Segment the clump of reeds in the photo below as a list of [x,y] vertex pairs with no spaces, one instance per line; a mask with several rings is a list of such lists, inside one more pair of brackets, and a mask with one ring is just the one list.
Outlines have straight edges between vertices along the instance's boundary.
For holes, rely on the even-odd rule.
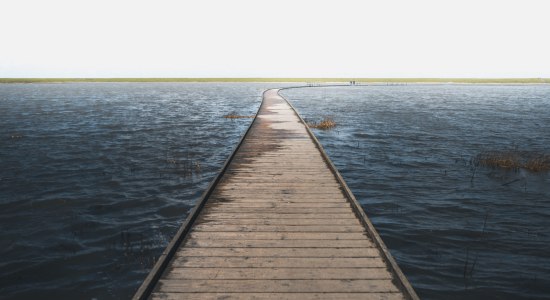
[[188,157],[187,159],[178,159],[170,157],[169,158],[167,153],[166,162],[165,173],[170,173],[177,174],[181,176],[186,177],[200,176],[202,169],[200,162],[193,160]]
[[511,169],[515,169],[520,168],[522,164],[520,155],[516,152],[512,151],[506,151],[504,152],[500,151],[485,151],[477,155],[476,159],[479,163],[479,165],[489,167],[496,168]]
[[488,167],[514,170],[525,169],[529,171],[535,172],[550,171],[550,155],[538,152],[511,150],[506,150],[504,151],[485,151],[477,155],[475,158],[476,163],[482,166]]
[[324,130],[329,130],[334,128],[335,126],[336,128],[336,122],[330,117],[325,117],[319,122],[307,122],[307,125],[311,128],[319,129]]
[[253,118],[256,116],[252,115],[240,115],[235,112],[231,112],[231,113],[224,115],[223,118],[232,119],[249,118]]
[[530,160],[525,163],[524,168],[535,172],[546,171],[550,170],[550,155],[546,155],[545,157],[534,158]]

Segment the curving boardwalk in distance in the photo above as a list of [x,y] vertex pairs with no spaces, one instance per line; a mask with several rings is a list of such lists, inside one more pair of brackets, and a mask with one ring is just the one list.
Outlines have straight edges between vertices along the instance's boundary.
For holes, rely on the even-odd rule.
[[264,98],[255,120],[239,146],[169,246],[136,294],[134,299],[401,299],[417,299],[416,294],[393,260],[370,222],[315,138],[289,103],[278,94],[278,90],[269,90],[264,93]]

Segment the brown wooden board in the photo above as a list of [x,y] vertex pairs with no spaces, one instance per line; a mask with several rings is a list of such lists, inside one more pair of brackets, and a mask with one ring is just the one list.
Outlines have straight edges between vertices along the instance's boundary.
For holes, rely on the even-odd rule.
[[206,239],[188,239],[185,244],[185,247],[195,247],[214,248],[218,247],[223,248],[227,247],[246,248],[266,248],[270,247],[277,248],[339,248],[360,248],[362,249],[375,247],[371,241],[365,239],[355,240],[264,240],[246,239],[228,240]]
[[189,293],[185,292],[171,293],[153,293],[151,299],[158,300],[195,300],[216,299],[233,300],[237,299],[242,300],[321,300],[319,299],[328,300],[398,300],[405,299],[402,293],[398,292],[394,293],[376,293],[372,292],[366,293],[292,293],[224,293]]
[[236,292],[240,293],[253,292],[318,292],[338,292],[342,293],[349,292],[362,292],[366,293],[373,292],[398,292],[397,288],[390,279],[381,280],[379,279],[370,279],[362,280],[358,279],[350,280],[324,280],[320,279],[314,280],[206,280],[200,279],[192,280],[170,279],[162,279],[160,282],[159,291],[168,292],[177,292],[181,291],[192,292]]

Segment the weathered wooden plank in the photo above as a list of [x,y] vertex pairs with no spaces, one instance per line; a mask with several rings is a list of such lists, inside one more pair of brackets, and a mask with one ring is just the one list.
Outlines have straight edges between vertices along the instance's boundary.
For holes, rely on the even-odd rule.
[[223,184],[240,184],[238,185],[250,184],[263,185],[261,184],[280,185],[284,185],[299,186],[322,185],[327,184],[330,182],[328,178],[327,179],[319,178],[302,178],[293,176],[291,177],[282,176],[277,177],[273,176],[268,177],[244,176],[235,177],[229,180],[225,180]]
[[305,192],[306,193],[310,192],[321,193],[335,193],[339,191],[340,186],[334,185],[329,184],[320,186],[318,185],[293,185],[283,186],[275,184],[267,186],[251,184],[253,185],[243,184],[221,184],[218,189],[222,192],[227,190],[250,191],[273,191],[273,192],[289,190]]
[[236,165],[228,171],[232,171],[237,169],[241,171],[275,172],[275,171],[282,172],[288,172],[300,170],[313,173],[317,172],[321,173],[326,172],[326,167],[321,165],[301,164],[287,165],[283,164],[279,165],[275,164],[268,164],[257,163],[251,164]]
[[235,163],[244,164],[267,163],[277,164],[282,160],[295,163],[306,163],[323,164],[327,164],[322,158],[318,157],[299,156],[287,155],[272,155],[268,156],[260,155],[256,157],[248,157],[244,156],[240,157],[237,157],[233,160]]
[[243,168],[242,167],[234,166],[228,169],[229,172],[236,172],[234,171],[243,172],[266,173],[270,174],[275,173],[284,174],[282,173],[291,174],[298,174],[298,170],[302,171],[306,173],[310,176],[314,176],[327,171],[326,168],[318,167],[306,167],[298,168],[291,166],[286,167],[284,166],[279,167],[279,166],[267,166],[260,167],[262,166],[251,166]]
[[356,219],[356,215],[350,212],[346,213],[297,213],[293,214],[283,213],[241,213],[243,212],[235,213],[228,213],[210,212],[211,211],[203,213],[203,218],[208,219],[275,219],[315,219],[324,218],[328,220],[335,219],[343,219],[345,218]]
[[222,193],[218,191],[212,195],[212,199],[222,198],[229,199],[290,199],[294,200],[307,199],[345,199],[344,195],[340,193],[308,193],[310,194],[302,193],[270,193],[272,194],[264,193],[244,193],[240,194],[235,191],[227,191],[222,194]]
[[262,152],[249,148],[239,152],[235,157],[235,159],[251,160],[268,159],[274,159],[280,157],[288,157],[300,159],[305,160],[310,160],[325,161],[321,156],[316,154],[317,149],[311,151],[310,147],[306,145],[301,146],[304,149],[288,148],[275,148],[270,151],[266,151]]
[[220,205],[215,208],[216,212],[223,213],[223,212],[227,213],[231,212],[238,213],[276,213],[293,214],[316,213],[350,213],[352,212],[351,208],[294,208],[290,209],[286,208],[258,208],[250,207],[248,208],[244,207],[240,208]]
[[308,180],[315,181],[332,182],[332,179],[323,177],[326,175],[318,174],[314,171],[310,172],[304,171],[304,173],[293,172],[289,171],[269,170],[258,170],[254,171],[241,170],[237,171],[234,171],[228,174],[234,176],[238,176],[242,179],[246,178],[250,179],[267,180],[279,180],[289,178],[295,178],[298,176],[304,176],[296,179],[297,180]]
[[[271,156],[281,155],[279,154],[286,152],[287,155],[294,155],[307,157],[311,157],[316,156],[315,152],[308,151],[304,151],[300,150],[302,148],[294,148],[294,150],[287,151],[291,149],[286,146],[281,146],[266,150],[254,148],[255,147],[241,147],[236,157],[242,156],[241,157]],[[308,145],[303,145],[306,146]]]
[[337,191],[324,191],[316,190],[309,193],[307,190],[301,190],[289,188],[287,189],[260,189],[262,188],[254,189],[224,189],[220,188],[215,196],[236,196],[238,195],[252,197],[256,196],[273,197],[280,197],[286,195],[296,195],[296,197],[336,197],[342,197],[343,195]]
[[185,242],[184,247],[223,247],[258,248],[266,248],[270,247],[277,248],[354,248],[370,248],[375,246],[371,241],[366,239],[356,240],[251,240],[241,239],[235,240],[195,239],[189,239]]
[[333,182],[333,178],[326,177],[328,174],[320,174],[315,171],[310,172],[304,169],[303,173],[293,171],[285,171],[269,169],[261,170],[253,170],[239,169],[241,170],[229,172],[228,175],[235,176],[235,179],[243,179],[274,180],[278,180],[296,178],[297,181],[305,180],[321,182]]
[[[329,193],[331,194],[338,193],[339,189],[339,186],[330,184],[324,185],[313,184],[287,185],[289,186],[283,185],[275,184],[264,186],[253,184],[222,184],[219,188],[219,192],[234,191],[242,191],[246,193],[262,192],[263,193],[280,193],[284,192],[289,193],[289,192],[310,194]],[[307,193],[313,191],[315,193]]]
[[306,171],[300,172],[286,171],[266,170],[258,171],[260,170],[252,171],[242,169],[237,171],[234,170],[226,175],[235,176],[250,178],[269,179],[274,179],[289,178],[299,176],[303,176],[299,179],[308,180],[331,180],[332,183],[332,178],[328,178],[324,177],[328,174],[320,174],[315,171],[310,172]]
[[328,258],[313,258],[309,257],[305,258],[279,257],[271,258],[259,257],[177,257],[173,260],[172,267],[179,267],[204,268],[295,268],[318,268],[320,273],[326,268],[363,268],[386,267],[384,261],[379,257],[344,258],[340,257]]
[[171,268],[167,273],[165,279],[195,279],[218,280],[246,280],[250,279],[263,280],[310,280],[314,279],[327,280],[340,279],[338,280],[353,279],[392,279],[391,275],[386,268],[326,268],[321,271],[316,268],[222,268]]
[[251,184],[253,185],[245,184],[221,184],[216,192],[222,192],[234,190],[248,192],[253,191],[251,192],[267,191],[275,193],[285,190],[295,190],[296,192],[308,194],[318,194],[323,193],[332,194],[336,194],[341,191],[339,186],[328,184],[326,186],[314,184],[289,185],[289,186],[273,184],[265,187],[260,184]]
[[255,182],[250,183],[244,182],[227,182],[227,181],[220,184],[220,188],[226,189],[231,188],[235,189],[250,188],[256,189],[261,188],[262,190],[273,189],[304,189],[309,190],[318,188],[322,188],[323,190],[328,189],[340,188],[340,186],[336,183],[287,183],[282,184],[279,182],[265,182],[261,183]]
[[349,203],[341,202],[326,202],[308,203],[282,202],[250,202],[228,201],[214,201],[205,207],[215,207],[219,205],[222,205],[226,207],[266,208],[284,208],[288,209],[299,208],[341,208],[350,207]]
[[290,163],[297,161],[312,161],[326,163],[326,162],[321,156],[311,155],[302,155],[294,153],[287,153],[283,154],[277,150],[265,155],[260,154],[256,155],[252,155],[248,152],[247,155],[239,155],[235,157],[235,161],[239,163],[242,162],[251,162],[275,160],[282,157],[286,158],[289,157],[296,158],[296,160],[284,160],[285,162]]
[[242,166],[243,164],[258,165],[265,165],[290,166],[298,166],[302,165],[311,166],[318,166],[322,167],[326,166],[326,162],[319,157],[313,158],[305,158],[287,159],[290,158],[286,155],[282,155],[278,156],[267,157],[259,156],[254,158],[248,157],[237,158],[232,161],[236,164],[240,164]]
[[225,225],[214,225],[201,223],[203,224],[198,224],[193,228],[197,232],[364,232],[364,229],[356,225],[352,226],[338,225]]
[[257,174],[256,177],[275,176],[298,176],[302,178],[317,179],[321,180],[322,179],[332,180],[335,178],[330,178],[330,173],[318,173],[314,171],[300,170],[287,170],[283,173],[284,172],[279,172],[272,169],[264,168],[264,170],[260,173],[256,173],[250,170],[250,168],[246,168],[236,168],[233,170],[226,170],[227,174],[234,176],[253,176]]
[[[247,145],[251,145],[249,144],[252,143],[262,144],[267,142],[271,142],[271,140],[284,141],[287,143],[283,146],[294,146],[298,144],[302,144],[309,147],[312,146],[311,142],[307,137],[307,132],[304,127],[296,126],[291,126],[295,124],[286,124],[287,128],[284,129],[290,129],[294,131],[293,133],[276,131],[259,131],[257,130],[250,133],[247,137],[248,141]],[[278,119],[283,119],[284,121],[288,121],[288,118],[293,118],[297,117],[287,111],[281,110],[277,112]],[[258,117],[262,119],[263,115]]]
[[263,199],[267,200],[271,199],[276,200],[295,200],[308,199],[331,200],[335,199],[342,200],[343,195],[334,193],[326,194],[321,193],[315,194],[309,194],[304,191],[295,191],[289,190],[273,191],[255,190],[257,191],[248,190],[244,190],[240,193],[236,190],[225,190],[223,194],[221,193],[217,194],[213,196],[214,201],[218,199],[222,200],[225,199],[227,200],[232,199],[256,199],[260,200]]
[[152,300],[197,300],[214,299],[233,300],[237,299],[242,300],[344,300],[400,300],[404,299],[402,294],[397,292],[391,293],[375,293],[371,292],[365,293],[351,293],[347,292],[343,293],[264,293],[193,293],[179,292],[171,293],[157,292],[152,294]]
[[269,175],[247,172],[243,169],[237,174],[232,173],[231,176],[226,178],[223,182],[233,182],[244,181],[248,180],[252,183],[267,183],[271,182],[286,183],[299,183],[303,182],[314,183],[331,183],[340,184],[328,175],[330,174],[318,174],[316,175],[312,173],[308,175],[303,175],[296,173],[292,174],[280,173],[271,172],[273,174],[269,174],[270,172],[263,172]]
[[237,225],[247,224],[254,225],[355,225],[360,224],[358,219],[350,218],[332,218],[328,219],[316,218],[290,218],[292,219],[284,218],[259,218],[253,214],[246,218],[236,218],[233,214],[231,218],[218,218],[214,215],[205,215],[197,220],[197,224]]
[[206,218],[202,218],[197,221],[197,224],[220,225],[303,225],[332,225],[330,226],[338,225],[345,225],[349,226],[356,225],[360,225],[359,220],[351,218],[341,219],[334,219],[330,220],[324,219],[261,219],[257,218],[251,219],[226,219]]
[[287,157],[300,159],[307,160],[312,160],[325,161],[323,158],[315,153],[300,151],[301,150],[287,152],[283,154],[286,149],[272,149],[276,151],[272,151],[241,151],[233,158],[238,159],[248,160],[269,159],[273,159],[281,157]]
[[244,168],[235,166],[233,169],[226,170],[226,174],[230,174],[232,175],[239,174],[237,175],[243,174],[247,175],[252,174],[258,174],[258,176],[266,175],[289,175],[309,177],[320,176],[325,176],[328,174],[325,172],[319,172],[316,170],[306,170],[287,168],[284,169],[284,172],[275,168],[262,168],[262,170],[254,170],[250,167]]
[[207,256],[216,257],[299,257],[309,258],[318,257],[379,257],[379,251],[375,248],[319,248],[275,248],[271,247],[267,248],[206,248],[184,247],[176,253],[176,256],[182,256],[189,257],[196,256],[203,257]]
[[360,232],[348,233],[320,232],[209,232],[193,231],[190,233],[192,238],[203,239],[265,239],[270,240],[299,239],[303,240],[307,239],[312,240],[338,240],[365,239],[366,235]]
[[218,191],[212,195],[212,199],[220,198],[231,199],[294,199],[345,199],[344,195],[340,193],[330,193],[316,194],[312,193],[308,194],[300,193],[289,194],[281,193],[276,194],[256,193],[242,193],[227,191],[222,194],[222,193]]
[[320,166],[311,166],[303,165],[299,166],[293,165],[282,165],[266,164],[264,165],[256,164],[245,166],[232,165],[228,170],[229,172],[237,170],[239,171],[258,172],[293,172],[302,171],[314,174],[317,172],[320,173],[327,172],[326,167]]
[[221,198],[217,197],[212,199],[212,202],[216,202],[243,203],[285,203],[304,204],[329,203],[348,203],[343,197],[323,198],[296,198],[284,197],[274,198],[276,197],[267,198],[261,197],[263,198],[237,197],[227,197]]
[[159,281],[159,291],[166,292],[178,291],[195,292],[254,292],[258,293],[263,292],[337,292],[343,293],[348,292],[397,292],[399,291],[390,280],[379,280],[375,279],[371,280],[175,280],[163,279]]
[[239,149],[239,154],[244,155],[252,155],[252,153],[275,153],[279,154],[284,153],[295,154],[293,153],[304,155],[316,155],[317,148],[313,149],[306,141],[301,142],[297,140],[292,141],[295,145],[299,145],[299,147],[290,146],[288,145],[284,146],[280,146],[276,148],[267,150],[258,148],[258,145],[265,145],[268,147],[273,146],[265,143],[249,143],[249,141]]
[[313,162],[299,161],[295,161],[291,163],[281,163],[265,161],[258,161],[253,163],[251,162],[244,162],[239,164],[235,166],[241,169],[291,169],[296,170],[299,168],[321,170],[325,169],[326,172],[326,166],[324,162]]

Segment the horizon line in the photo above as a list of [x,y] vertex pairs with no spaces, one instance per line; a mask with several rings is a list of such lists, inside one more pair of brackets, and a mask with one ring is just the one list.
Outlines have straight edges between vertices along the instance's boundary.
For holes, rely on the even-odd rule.
[[488,78],[480,77],[38,77],[34,78],[28,77],[14,77],[12,78],[0,78],[0,83],[29,83],[90,82],[351,82],[349,81],[372,83],[550,83],[550,78],[536,77],[486,77]]

